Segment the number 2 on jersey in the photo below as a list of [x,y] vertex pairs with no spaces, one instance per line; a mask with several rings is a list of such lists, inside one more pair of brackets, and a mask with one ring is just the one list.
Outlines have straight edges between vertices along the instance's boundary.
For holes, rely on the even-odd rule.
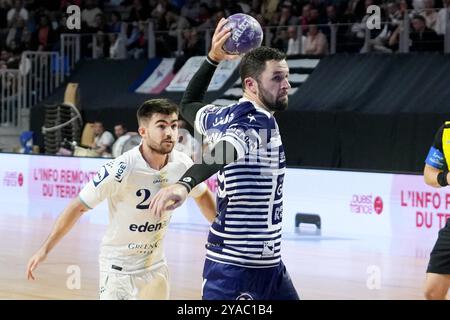
[[146,189],[139,189],[136,193],[137,196],[141,198],[141,197],[145,197],[144,198],[136,207],[138,209],[149,209],[150,201],[146,204],[145,203],[150,197],[151,193],[150,190]]

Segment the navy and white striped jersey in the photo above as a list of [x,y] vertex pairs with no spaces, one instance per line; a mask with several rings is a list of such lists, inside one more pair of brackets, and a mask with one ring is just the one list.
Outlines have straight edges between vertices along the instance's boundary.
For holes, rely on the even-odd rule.
[[243,97],[238,103],[225,107],[219,107],[212,105],[207,105],[198,111],[195,122],[196,129],[204,135],[208,141],[214,145],[221,141],[228,141],[236,148],[238,155],[238,160],[225,166],[218,174],[218,192],[217,203],[218,215],[210,229],[207,246],[207,259],[218,262],[253,268],[270,267],[278,265],[281,260],[281,233],[283,208],[282,199],[282,193],[285,165],[285,155],[277,123],[272,114]]

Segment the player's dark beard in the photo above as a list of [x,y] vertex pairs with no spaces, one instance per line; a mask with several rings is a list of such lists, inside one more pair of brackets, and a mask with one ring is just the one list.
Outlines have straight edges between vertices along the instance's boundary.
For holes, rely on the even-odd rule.
[[265,90],[260,82],[258,82],[259,92],[259,93],[258,97],[263,104],[265,106],[271,111],[283,111],[287,109],[288,105],[288,99],[284,100],[280,100],[278,99],[273,102],[271,101],[270,94]]
[[149,143],[148,146],[151,150],[159,154],[165,155],[169,153],[173,150],[174,144],[173,144],[169,147],[164,147],[163,143],[162,141],[159,145],[155,143]]

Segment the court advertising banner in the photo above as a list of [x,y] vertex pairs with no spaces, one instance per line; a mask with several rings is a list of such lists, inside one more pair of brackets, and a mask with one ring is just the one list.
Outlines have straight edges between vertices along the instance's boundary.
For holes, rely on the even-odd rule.
[[[387,237],[391,236],[404,237],[418,241],[429,241],[436,238],[439,230],[450,216],[450,188],[435,189],[426,185],[421,175],[410,175],[287,168],[283,188],[283,233],[298,233],[304,230],[315,232],[324,236],[376,236]],[[10,154],[0,154],[0,200],[3,205],[0,214],[26,215],[31,214],[43,214],[57,216],[67,204],[109,159],[103,159]],[[207,227],[208,223],[198,209],[193,199],[189,199],[185,204],[174,212],[171,223]],[[93,223],[108,224],[107,204],[105,200],[101,205],[87,213],[84,218]],[[210,189],[215,192],[217,187],[215,176],[206,181]]]

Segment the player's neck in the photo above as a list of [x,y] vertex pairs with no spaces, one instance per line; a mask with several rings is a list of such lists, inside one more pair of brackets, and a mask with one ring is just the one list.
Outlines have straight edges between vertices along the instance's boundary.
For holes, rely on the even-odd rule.
[[246,92],[244,92],[243,95],[243,97],[253,102],[258,106],[271,113],[274,113],[266,107],[258,97],[258,96],[252,93]]
[[141,147],[141,153],[144,159],[148,164],[151,168],[159,171],[160,170],[167,164],[169,156],[169,154],[163,154],[159,153],[144,144]]

